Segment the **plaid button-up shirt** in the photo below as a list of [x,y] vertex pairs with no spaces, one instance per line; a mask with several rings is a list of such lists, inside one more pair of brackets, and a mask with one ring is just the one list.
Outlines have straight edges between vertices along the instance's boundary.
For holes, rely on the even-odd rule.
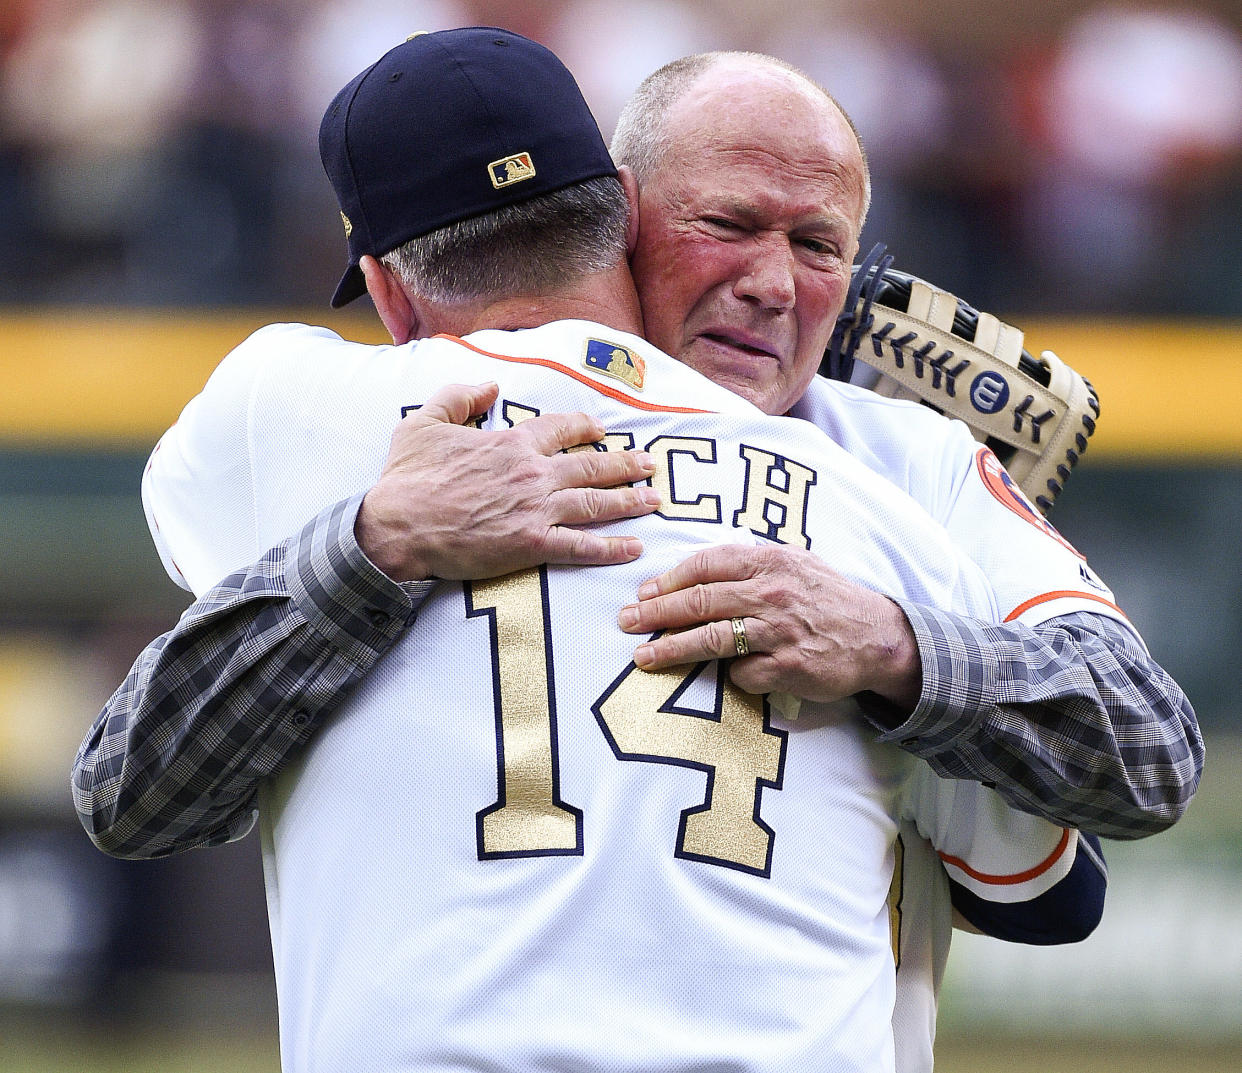
[[[233,574],[192,604],[174,628],[149,644],[92,725],[76,757],[71,786],[81,822],[100,848],[122,857],[154,857],[240,838],[254,825],[257,788],[299,750],[410,625],[436,581],[395,584],[368,561],[353,537],[360,495],[326,510],[248,569]],[[899,600],[914,630],[923,662],[923,693],[913,713],[897,713],[877,698],[859,698],[882,738],[923,758],[940,774],[992,784],[1015,808],[1107,837],[1130,840],[1163,830],[1180,816],[1198,784],[1204,747],[1192,708],[1180,688],[1125,628],[1106,617],[1076,612],[1032,628],[1013,623],[994,626]]]

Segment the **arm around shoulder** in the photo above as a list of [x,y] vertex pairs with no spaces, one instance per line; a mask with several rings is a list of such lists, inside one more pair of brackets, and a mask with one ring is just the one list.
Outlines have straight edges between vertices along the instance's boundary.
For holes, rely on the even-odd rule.
[[80,821],[97,846],[112,855],[134,858],[156,857],[242,838],[254,824],[254,798],[262,781],[279,770],[399,637],[432,584],[398,586],[369,564],[352,538],[359,496],[323,511],[296,536],[278,545],[249,567],[232,575],[191,604],[175,627],[148,645],[87,733],[73,766],[72,791]]
[[1203,741],[1192,706],[1179,685],[1150,656],[1133,631],[1107,616],[1081,612],[1059,616],[1033,627],[1016,622],[990,624],[903,602],[920,647],[923,691],[915,709],[901,720],[890,706],[864,702],[864,710],[888,740],[925,759],[942,775],[990,783],[1015,807],[1061,824],[1117,839],[1138,839],[1166,829],[1183,815],[1198,785],[1204,758]]

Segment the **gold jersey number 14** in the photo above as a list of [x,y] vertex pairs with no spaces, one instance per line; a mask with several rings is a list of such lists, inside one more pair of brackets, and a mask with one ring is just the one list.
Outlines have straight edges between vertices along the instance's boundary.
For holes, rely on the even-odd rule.
[[[681,810],[675,855],[767,876],[771,866],[773,832],[760,818],[762,788],[781,786],[787,734],[771,727],[765,698],[744,693],[731,684],[723,667],[716,676],[715,701],[711,711],[681,707],[682,695],[708,664],[651,673],[640,671],[632,663],[610,683],[590,708],[617,760],[674,765],[703,771],[706,784],[702,803]],[[496,802],[476,815],[479,859],[583,853],[583,812],[561,798],[556,692],[546,568],[540,568],[464,585],[468,617],[487,617],[490,627],[499,792]],[[575,647],[580,654],[589,650],[586,644]]]

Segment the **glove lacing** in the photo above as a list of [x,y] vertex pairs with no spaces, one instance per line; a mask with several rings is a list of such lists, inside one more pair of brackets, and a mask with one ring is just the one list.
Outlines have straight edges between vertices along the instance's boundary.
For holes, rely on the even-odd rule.
[[[848,382],[852,374],[855,356],[860,341],[871,329],[874,321],[871,308],[885,273],[892,265],[895,257],[886,253],[886,244],[876,243],[861,263],[855,267],[843,308],[837,319],[821,370],[829,379]],[[857,308],[861,297],[862,307]]]

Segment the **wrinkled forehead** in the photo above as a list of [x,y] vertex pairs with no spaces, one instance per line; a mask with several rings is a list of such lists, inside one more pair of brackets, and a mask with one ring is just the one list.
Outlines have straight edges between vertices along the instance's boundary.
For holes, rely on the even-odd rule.
[[696,173],[711,172],[715,183],[726,183],[733,172],[767,173],[773,180],[806,189],[818,183],[837,206],[860,217],[864,198],[864,164],[859,143],[847,120],[830,98],[813,84],[784,69],[725,60],[702,74],[669,109],[664,126],[665,155],[661,169],[664,182],[683,183]]

